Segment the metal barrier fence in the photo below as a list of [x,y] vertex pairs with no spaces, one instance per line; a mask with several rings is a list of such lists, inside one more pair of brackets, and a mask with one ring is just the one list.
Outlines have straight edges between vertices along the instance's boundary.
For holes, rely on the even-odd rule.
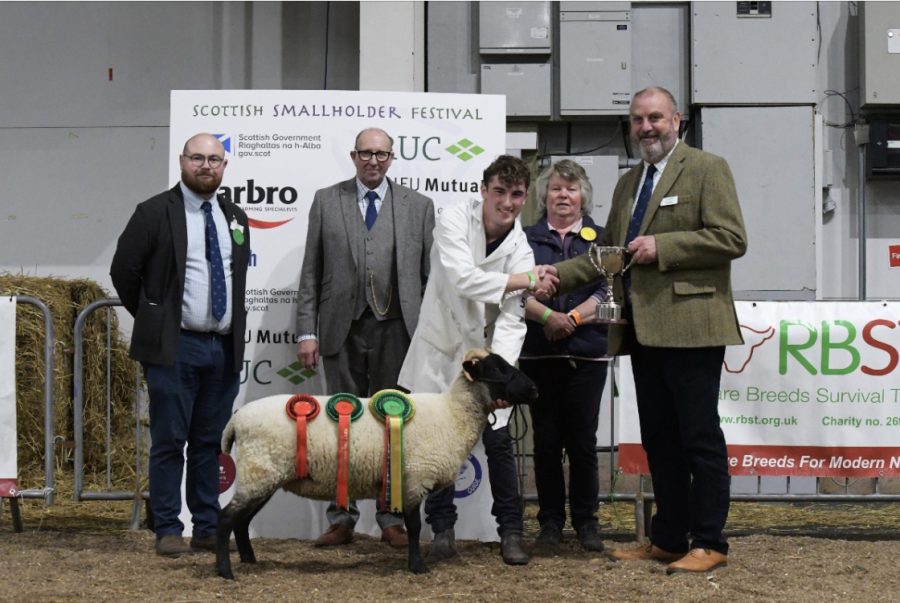
[[[45,367],[44,384],[44,481],[43,487],[19,490],[17,496],[21,498],[42,498],[47,506],[54,504],[55,485],[53,451],[55,436],[54,420],[53,379],[54,364],[53,359],[53,344],[55,337],[52,315],[46,304],[39,299],[31,296],[16,295],[16,304],[23,303],[37,307],[43,315],[44,323],[44,363]],[[21,519],[19,513],[17,498],[12,498],[10,504],[15,532],[22,532]]]
[[98,300],[85,307],[76,319],[74,334],[74,347],[73,378],[74,382],[73,411],[75,447],[74,470],[74,497],[76,501],[87,500],[133,500],[131,524],[131,529],[138,529],[140,525],[141,506],[149,499],[149,492],[141,490],[143,463],[141,413],[140,405],[141,397],[141,376],[139,364],[135,363],[134,413],[135,419],[135,486],[133,490],[112,490],[111,409],[111,350],[112,332],[107,328],[106,349],[106,422],[105,436],[106,470],[107,489],[100,491],[84,491],[84,342],[83,333],[86,321],[93,312],[101,308],[106,308],[108,328],[111,323],[109,319],[113,307],[122,305],[119,299],[110,298]]

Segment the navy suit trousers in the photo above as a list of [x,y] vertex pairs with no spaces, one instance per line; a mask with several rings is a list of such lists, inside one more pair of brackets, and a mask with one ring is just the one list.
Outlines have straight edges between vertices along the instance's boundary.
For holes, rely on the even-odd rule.
[[185,488],[186,501],[192,516],[194,537],[207,537],[215,534],[218,519],[219,473],[218,455],[223,430],[232,413],[233,403],[239,388],[239,374],[233,371],[232,336],[181,331],[178,339],[175,365],[143,364],[149,391],[151,446],[149,466],[150,502],[157,538],[168,535],[181,535],[185,528],[179,518],[181,507],[181,483],[185,465],[184,447],[187,443],[187,466]]
[[722,534],[727,518],[730,498],[730,477],[728,472],[726,443],[720,425],[718,410],[718,393],[725,346],[701,348],[663,348],[642,346],[635,341],[632,345],[632,365],[639,413],[642,444],[648,458],[657,510],[651,522],[651,542],[669,552],[685,552],[690,548],[706,548],[727,554],[728,546]]

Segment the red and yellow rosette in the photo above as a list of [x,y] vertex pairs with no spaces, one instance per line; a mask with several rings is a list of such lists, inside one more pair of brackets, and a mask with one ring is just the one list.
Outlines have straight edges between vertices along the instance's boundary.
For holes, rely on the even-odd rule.
[[383,473],[383,483],[380,509],[395,512],[402,512],[404,495],[403,482],[403,425],[414,417],[414,408],[411,398],[401,391],[388,389],[378,392],[370,399],[369,408],[372,413],[385,423],[385,439]]
[[363,414],[364,408],[358,397],[344,392],[331,396],[326,405],[326,412],[329,417],[338,424],[337,469],[336,505],[344,509],[349,509],[348,483],[349,479],[350,435],[350,425]]
[[296,422],[296,477],[302,480],[308,476],[307,445],[307,424],[319,414],[320,406],[313,396],[306,394],[298,394],[290,397],[286,404],[286,412],[289,417]]

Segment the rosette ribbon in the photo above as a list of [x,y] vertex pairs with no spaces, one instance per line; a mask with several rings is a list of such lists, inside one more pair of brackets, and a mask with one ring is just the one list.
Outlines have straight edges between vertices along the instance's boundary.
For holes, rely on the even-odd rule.
[[331,396],[326,405],[326,414],[338,424],[337,465],[336,503],[339,508],[349,509],[349,496],[348,492],[350,445],[350,425],[363,414],[364,408],[358,397],[344,392]]
[[369,408],[372,413],[385,423],[385,440],[382,488],[380,509],[395,512],[403,512],[403,425],[414,417],[414,408],[411,398],[402,392],[388,389],[378,392],[370,399]]
[[296,422],[296,477],[302,480],[308,476],[307,435],[307,428],[308,422],[313,420],[320,412],[320,406],[318,402],[313,396],[306,394],[298,394],[290,397],[286,405],[286,412],[289,417]]

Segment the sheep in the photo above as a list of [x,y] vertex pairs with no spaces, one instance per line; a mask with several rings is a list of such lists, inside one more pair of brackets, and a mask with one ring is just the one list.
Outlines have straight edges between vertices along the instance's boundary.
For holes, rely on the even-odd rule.
[[[428,569],[420,553],[419,537],[421,528],[420,505],[426,494],[454,483],[460,467],[484,430],[493,401],[502,399],[514,404],[527,404],[537,398],[537,389],[532,381],[498,355],[482,350],[472,350],[465,355],[460,374],[445,393],[411,393],[415,410],[414,418],[404,426],[404,515],[408,536],[408,569],[415,574],[426,573]],[[296,477],[296,427],[284,412],[289,395],[277,395],[260,399],[247,404],[233,415],[223,432],[222,451],[229,451],[237,441],[237,486],[232,500],[219,514],[216,548],[216,566],[219,577],[233,579],[228,540],[233,530],[241,562],[248,563],[256,561],[249,537],[249,525],[253,517],[279,488],[313,499],[333,500],[335,496],[337,427],[324,413],[308,424],[307,443],[308,475],[303,480]],[[350,465],[348,487],[350,499],[378,498],[381,494],[384,447],[384,425],[367,414],[351,424]],[[321,407],[325,408],[328,397],[317,397]]]

